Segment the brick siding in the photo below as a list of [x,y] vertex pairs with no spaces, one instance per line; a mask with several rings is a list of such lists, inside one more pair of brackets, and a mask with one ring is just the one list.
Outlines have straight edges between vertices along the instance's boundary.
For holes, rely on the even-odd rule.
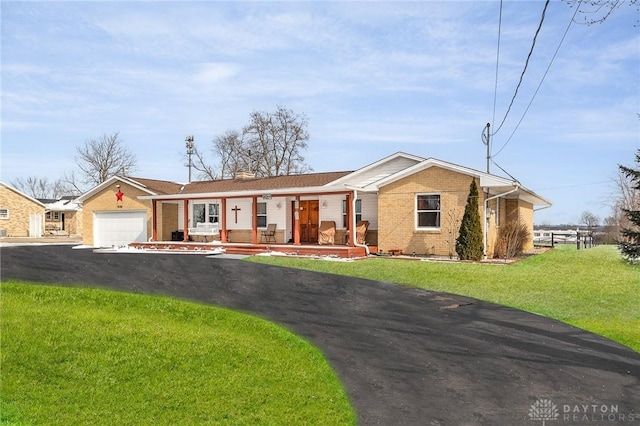
[[25,237],[29,236],[29,217],[33,214],[38,214],[42,215],[43,231],[44,233],[44,218],[45,208],[42,206],[18,193],[0,184],[0,208],[8,209],[9,219],[0,219],[0,229],[5,230],[8,237]]
[[[120,183],[120,189],[124,194],[123,196],[122,207],[118,207],[116,196],[117,189],[115,184],[84,201],[82,214],[83,230],[83,245],[93,246],[94,240],[94,214],[97,212],[139,210],[145,210],[147,213],[147,234],[150,238],[152,234],[152,225],[151,218],[152,214],[151,207],[151,201],[147,200],[140,200],[136,197],[149,194],[124,183]],[[157,216],[161,216],[160,208]]]

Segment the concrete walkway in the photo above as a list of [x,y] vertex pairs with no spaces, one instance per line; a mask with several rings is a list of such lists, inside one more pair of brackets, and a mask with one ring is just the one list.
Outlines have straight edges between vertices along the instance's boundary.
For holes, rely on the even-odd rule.
[[[289,269],[215,257],[150,254],[96,254],[88,250],[74,250],[68,246],[18,246],[2,248],[1,257],[2,280],[16,278],[76,286],[92,286],[142,293],[167,295],[245,311],[286,326],[321,349],[341,379],[363,425],[542,425],[543,419],[554,425],[628,424],[630,417],[640,424],[640,354],[608,340],[549,319],[515,310],[461,297],[402,287],[385,283]],[[544,399],[553,403],[556,411],[545,415],[538,407]],[[617,409],[616,413],[601,413],[606,407]],[[556,413],[558,418],[546,417]],[[574,412],[583,409],[589,413]]]

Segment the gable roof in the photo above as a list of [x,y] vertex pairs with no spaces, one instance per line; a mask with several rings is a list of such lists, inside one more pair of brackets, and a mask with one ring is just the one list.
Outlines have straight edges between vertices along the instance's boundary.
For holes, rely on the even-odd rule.
[[363,167],[348,175],[331,183],[331,187],[339,185],[356,187],[361,188],[374,184],[395,174],[422,162],[424,158],[404,153],[405,152],[398,152],[389,156]]
[[2,186],[23,197],[34,203],[35,203],[41,206],[46,209],[46,208],[45,204],[44,204],[38,200],[20,191],[10,185],[7,184],[3,182],[0,182],[0,186]]
[[130,178],[123,178],[135,186],[139,186],[153,192],[157,194],[169,194],[179,192],[183,185],[175,182],[160,180],[141,178],[132,177]]
[[[423,170],[433,167],[438,167],[471,176],[479,179],[481,188],[493,195],[503,194],[509,191],[510,197],[521,199],[535,205],[551,206],[550,202],[532,191],[524,187],[517,181],[433,158],[424,158],[402,152],[398,152],[354,171],[347,171],[278,176],[261,178],[246,178],[191,182],[186,184],[141,178],[131,178],[113,177],[141,189],[149,195],[140,196],[141,199],[182,199],[186,196],[201,198],[238,197],[254,195],[261,192],[268,192],[274,195],[292,194],[298,191],[308,193],[339,192],[351,189],[356,189],[366,192],[376,192],[379,188]],[[106,186],[114,184],[112,180],[81,196],[82,201]]]
[[119,182],[132,186],[150,195],[170,194],[179,191],[182,185],[174,182],[150,179],[142,178],[133,178],[114,175],[102,183],[86,192],[76,199],[80,202],[84,202],[84,201],[108,187]]
[[490,195],[495,195],[516,189],[512,194],[534,205],[552,206],[549,201],[523,186],[516,180],[509,179],[499,176],[433,158],[428,158],[411,166],[369,184],[359,189],[368,192],[376,191],[381,187],[402,179],[416,173],[434,167],[438,167],[480,179],[479,187],[489,191]]

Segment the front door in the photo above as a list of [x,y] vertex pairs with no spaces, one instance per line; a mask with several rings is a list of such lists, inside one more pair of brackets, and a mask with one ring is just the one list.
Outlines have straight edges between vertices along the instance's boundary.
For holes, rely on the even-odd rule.
[[304,200],[299,203],[300,209],[300,233],[301,231],[300,242],[318,242],[319,209],[319,204],[318,200]]

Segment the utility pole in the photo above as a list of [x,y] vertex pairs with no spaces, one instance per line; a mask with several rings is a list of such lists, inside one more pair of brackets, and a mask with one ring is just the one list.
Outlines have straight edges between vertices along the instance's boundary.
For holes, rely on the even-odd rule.
[[487,147],[486,164],[486,169],[487,173],[490,173],[490,123],[487,123],[486,128],[486,139],[485,143]]
[[185,137],[187,151],[188,159],[188,182],[191,182],[191,177],[192,159],[192,155],[194,152],[194,139],[193,135],[189,135]]

